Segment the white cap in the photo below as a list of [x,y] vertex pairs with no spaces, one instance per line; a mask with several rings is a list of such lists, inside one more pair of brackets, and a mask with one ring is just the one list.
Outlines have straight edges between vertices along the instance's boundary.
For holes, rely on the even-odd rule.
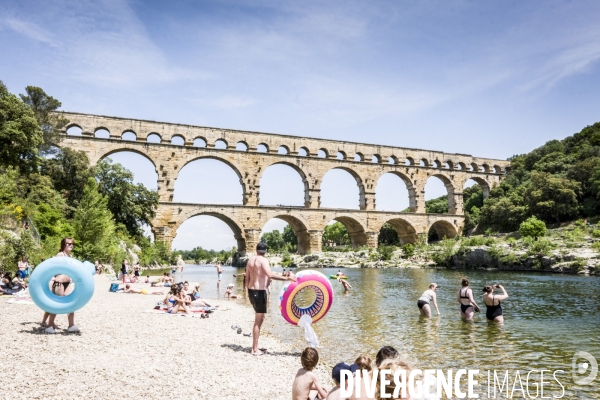
[[228,287],[234,287],[234,285],[235,284],[232,283],[228,284],[227,288]]

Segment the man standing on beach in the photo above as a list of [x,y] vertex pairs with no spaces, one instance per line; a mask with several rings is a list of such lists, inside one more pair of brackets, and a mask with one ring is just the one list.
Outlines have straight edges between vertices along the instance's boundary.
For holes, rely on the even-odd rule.
[[267,288],[269,280],[292,281],[296,281],[296,276],[282,277],[271,272],[268,260],[264,256],[267,251],[267,245],[261,242],[256,246],[257,255],[251,257],[248,261],[246,268],[245,282],[248,289],[248,297],[255,311],[255,320],[252,335],[253,339],[252,354],[257,356],[265,354],[266,349],[258,349],[258,343],[261,326],[264,321],[267,310]]

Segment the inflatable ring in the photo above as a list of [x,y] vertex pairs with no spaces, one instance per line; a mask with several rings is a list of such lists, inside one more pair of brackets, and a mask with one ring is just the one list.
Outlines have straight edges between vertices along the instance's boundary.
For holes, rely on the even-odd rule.
[[[92,297],[94,292],[94,280],[95,268],[93,264],[87,261],[81,262],[75,259],[68,257],[55,257],[44,261],[37,266],[32,273],[29,282],[29,291],[31,298],[36,305],[43,310],[52,314],[66,314],[74,312],[86,305]],[[74,290],[69,294],[65,296],[58,296],[52,292],[48,284],[54,276],[59,274],[63,274],[69,276],[75,284]]]
[[[294,325],[298,325],[299,319],[306,314],[310,315],[313,323],[318,321],[326,315],[330,308],[333,302],[333,290],[331,284],[325,275],[316,271],[302,271],[296,274],[297,281],[288,283],[284,285],[280,293],[280,308],[283,318],[288,322]],[[305,308],[300,307],[293,301],[299,292],[305,290],[312,290],[315,294],[315,301],[309,306]]]

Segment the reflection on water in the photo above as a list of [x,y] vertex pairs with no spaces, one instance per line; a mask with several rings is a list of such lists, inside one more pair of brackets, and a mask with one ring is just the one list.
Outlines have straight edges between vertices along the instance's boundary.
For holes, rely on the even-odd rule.
[[[458,271],[423,269],[344,269],[353,288],[345,294],[341,284],[331,279],[334,290],[334,303],[326,317],[313,326],[322,346],[319,351],[321,358],[330,364],[340,361],[353,361],[359,354],[366,354],[374,359],[377,350],[384,345],[392,345],[421,368],[452,369],[462,368],[477,369],[486,374],[488,370],[519,370],[527,372],[533,369],[564,370],[561,381],[567,390],[564,398],[600,398],[600,375],[590,386],[574,387],[571,375],[571,358],[576,351],[587,351],[600,360],[600,301],[599,297],[600,279],[596,277],[484,271]],[[502,303],[505,319],[505,326],[487,322],[484,309],[475,316],[475,322],[462,322],[456,295],[462,277],[467,274],[476,299],[482,306],[481,289],[485,284],[499,283],[504,285],[510,297]],[[273,281],[267,328],[283,341],[301,349],[305,346],[302,330],[283,321],[278,309],[278,294],[283,282]],[[437,292],[441,317],[421,318],[415,302],[432,281],[440,286]],[[183,277],[192,281],[204,281],[203,294],[208,297],[217,297],[216,274],[213,267],[187,267]],[[235,283],[237,294],[242,294],[242,280],[232,276],[238,269],[225,267],[222,284]],[[337,268],[319,270],[327,275],[337,273]],[[480,375],[481,380],[485,382],[486,376]]]

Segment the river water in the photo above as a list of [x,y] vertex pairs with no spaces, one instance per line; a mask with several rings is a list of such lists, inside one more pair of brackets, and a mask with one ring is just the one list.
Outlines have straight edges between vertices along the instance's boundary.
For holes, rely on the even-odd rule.
[[[331,365],[340,361],[352,362],[360,354],[369,355],[373,360],[379,348],[385,345],[393,346],[418,368],[447,369],[480,369],[480,386],[478,392],[487,398],[487,371],[509,372],[509,381],[512,389],[516,370],[520,371],[524,388],[526,373],[531,370],[565,370],[556,376],[566,390],[564,399],[600,399],[600,374],[590,385],[575,385],[571,376],[573,355],[579,351],[588,352],[600,361],[600,278],[580,276],[490,271],[466,271],[423,269],[342,269],[354,289],[345,294],[340,283],[330,279],[334,289],[334,302],[327,316],[313,326],[321,343],[319,353],[323,361]],[[203,282],[202,295],[210,298],[221,297],[228,283],[235,283],[236,293],[242,294],[242,279],[233,277],[233,273],[244,271],[225,266],[221,284],[218,288],[216,269],[210,266],[186,266],[183,279]],[[283,282],[274,281],[266,329],[299,350],[305,346],[302,330],[285,322],[278,311],[278,295]],[[480,287],[494,283],[503,284],[510,297],[502,303],[505,320],[504,326],[487,322]],[[473,323],[461,321],[456,294],[464,274],[470,279],[476,301],[484,308]],[[441,317],[420,318],[416,302],[431,281],[441,286],[437,292]],[[554,384],[546,384],[545,396],[558,395],[562,392],[550,374],[543,377],[545,381],[551,380]],[[337,269],[318,269],[326,275],[337,273]],[[539,374],[533,373],[529,382],[540,382]],[[531,397],[535,396],[535,385],[529,383]],[[514,398],[523,398],[519,391],[514,393]],[[244,296],[240,301],[249,304]]]

